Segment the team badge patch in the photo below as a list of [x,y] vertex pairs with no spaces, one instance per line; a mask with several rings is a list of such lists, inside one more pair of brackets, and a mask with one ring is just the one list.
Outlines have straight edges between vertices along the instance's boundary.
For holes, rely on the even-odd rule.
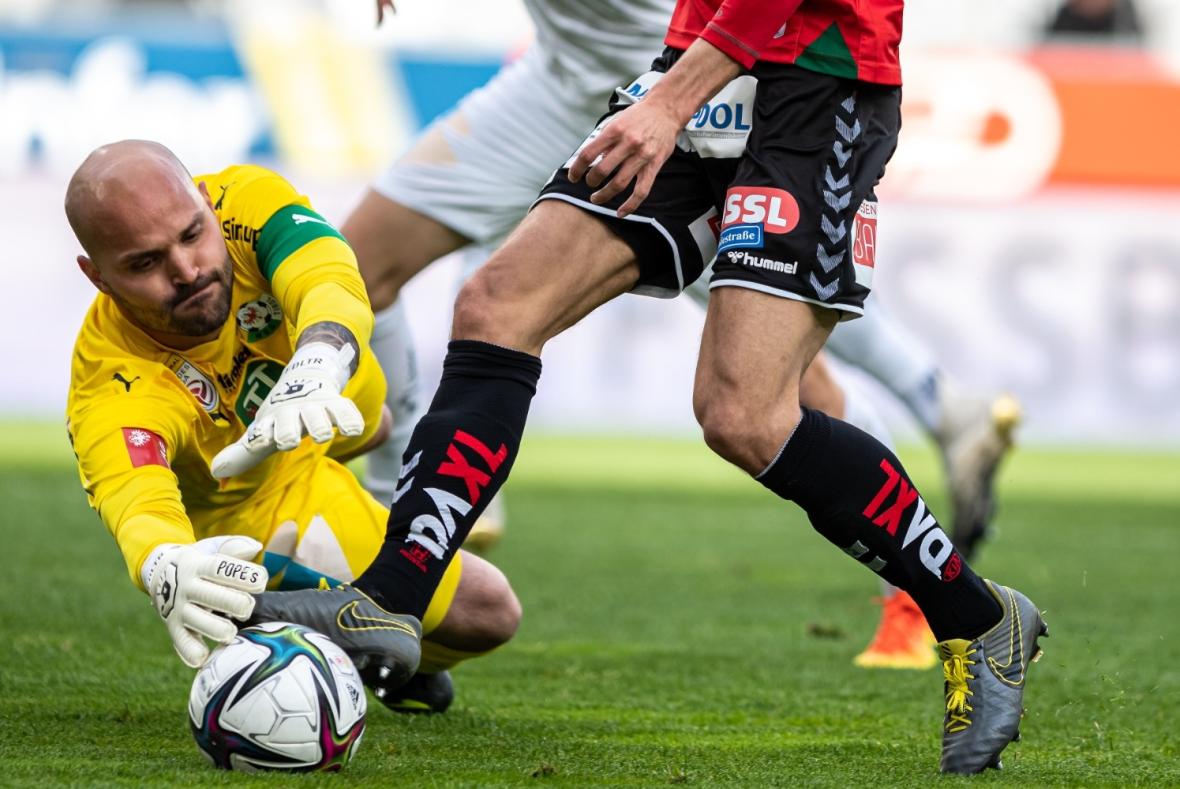
[[178,356],[173,356],[169,361],[168,366],[186,387],[206,412],[212,412],[216,410],[219,403],[219,395],[213,381],[188,361]]
[[148,465],[156,465],[169,468],[165,442],[158,434],[143,428],[125,427],[121,429],[124,441],[132,466],[137,467]]
[[254,342],[270,337],[282,322],[282,312],[278,301],[272,296],[266,293],[258,299],[246,303],[237,311],[237,321],[240,328],[246,333],[248,342]]

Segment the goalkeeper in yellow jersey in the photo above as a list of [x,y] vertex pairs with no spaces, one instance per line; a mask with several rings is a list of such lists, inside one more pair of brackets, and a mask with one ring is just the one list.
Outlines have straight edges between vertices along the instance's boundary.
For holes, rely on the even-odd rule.
[[[281,176],[257,166],[236,166],[193,178],[170,151],[157,143],[124,140],[95,150],[73,175],[65,200],[66,215],[84,250],[78,265],[99,291],[83,323],[73,354],[67,425],[88,499],[118,543],[133,582],[149,593],[183,662],[195,667],[206,661],[210,641],[227,642],[254,609],[254,592],[347,584],[371,562],[384,538],[387,512],[339,462],[378,445],[390,430],[384,378],[368,346],[374,318],[352,252],[341,236]],[[439,588],[420,626],[426,638],[421,665],[413,678],[388,672],[400,644],[417,641],[418,620],[388,613],[362,595],[328,634],[354,656],[375,693],[390,707],[444,709],[451,696],[447,668],[462,659],[488,651],[510,639],[519,621],[520,607],[504,575],[485,561],[466,554]]]

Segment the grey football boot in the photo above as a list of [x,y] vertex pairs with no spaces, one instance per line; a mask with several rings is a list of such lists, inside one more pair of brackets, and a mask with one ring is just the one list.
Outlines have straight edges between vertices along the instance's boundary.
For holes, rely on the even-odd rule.
[[393,688],[405,683],[415,674],[421,657],[421,622],[413,615],[389,613],[362,592],[348,584],[331,589],[308,589],[289,591],[270,591],[255,595],[255,608],[247,624],[275,621],[284,621],[305,625],[327,636],[351,657],[359,669],[370,667],[383,667],[387,687]]
[[941,771],[945,773],[974,774],[990,767],[1001,768],[1000,755],[1009,742],[1019,739],[1019,728],[1023,710],[1023,696],[1028,666],[1042,655],[1037,639],[1049,633],[1036,606],[1017,590],[985,581],[1003,609],[1003,616],[998,624],[974,640],[952,639],[937,644],[944,667],[946,707],[943,730]]

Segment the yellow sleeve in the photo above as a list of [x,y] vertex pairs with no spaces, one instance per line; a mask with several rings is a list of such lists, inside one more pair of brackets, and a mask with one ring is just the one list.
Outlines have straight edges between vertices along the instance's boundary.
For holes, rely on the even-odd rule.
[[184,509],[175,476],[152,471],[129,474],[126,479],[112,486],[99,509],[100,516],[115,538],[125,560],[130,577],[136,586],[143,589],[140,569],[152,550],[163,543],[191,544],[195,541],[192,525]]
[[169,465],[186,432],[186,419],[165,397],[142,397],[130,408],[100,403],[71,419],[70,430],[82,482],[91,504],[115,539],[123,555],[133,584],[142,589],[139,568],[152,549],[165,542],[191,543],[195,540],[191,523],[183,507],[177,478]]
[[323,321],[335,321],[350,329],[362,347],[368,344],[372,332],[373,315],[353,251],[336,228],[311,208],[309,200],[278,174],[259,166],[234,166],[218,174],[200,177],[220,199],[215,205],[227,243],[239,259],[255,262],[258,271],[269,281],[272,292],[295,328],[294,340],[308,325]]
[[295,315],[295,340],[309,325],[329,320],[343,325],[351,331],[362,348],[367,346],[372,335],[374,317],[353,251],[343,240],[332,237],[321,237],[309,242],[287,257],[272,275],[272,290],[286,315]]

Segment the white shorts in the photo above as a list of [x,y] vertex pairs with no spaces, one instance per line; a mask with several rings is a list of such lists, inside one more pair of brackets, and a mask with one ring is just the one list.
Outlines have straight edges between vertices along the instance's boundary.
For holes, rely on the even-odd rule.
[[570,84],[562,82],[546,64],[545,54],[534,45],[521,58],[500,70],[487,85],[468,94],[452,111],[432,123],[411,149],[371,185],[378,193],[424,214],[476,242],[497,245],[517,225],[555,170],[571,155],[607,108],[609,94],[591,96],[578,93]]

